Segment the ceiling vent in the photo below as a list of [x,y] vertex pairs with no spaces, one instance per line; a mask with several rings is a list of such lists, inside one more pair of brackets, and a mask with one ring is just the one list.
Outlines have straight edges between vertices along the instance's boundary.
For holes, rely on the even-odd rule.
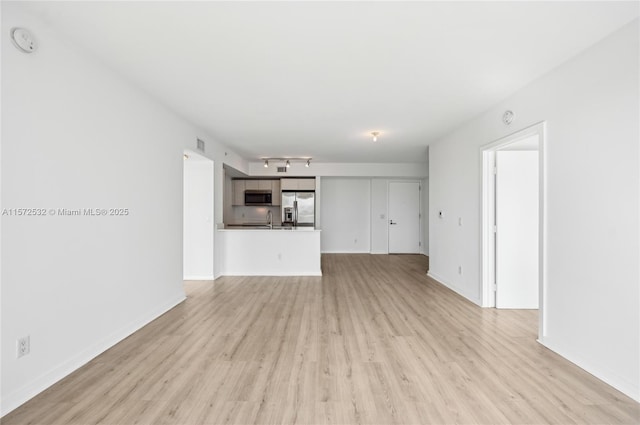
[[282,173],[286,173],[287,171],[287,167],[285,166],[281,166],[283,167],[277,167],[277,172]]

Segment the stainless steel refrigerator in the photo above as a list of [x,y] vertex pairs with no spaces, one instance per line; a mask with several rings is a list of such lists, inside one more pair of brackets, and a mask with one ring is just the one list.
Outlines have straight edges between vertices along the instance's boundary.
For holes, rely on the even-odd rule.
[[315,191],[282,191],[282,201],[281,205],[282,211],[282,224],[291,224],[295,226],[304,226],[315,227]]

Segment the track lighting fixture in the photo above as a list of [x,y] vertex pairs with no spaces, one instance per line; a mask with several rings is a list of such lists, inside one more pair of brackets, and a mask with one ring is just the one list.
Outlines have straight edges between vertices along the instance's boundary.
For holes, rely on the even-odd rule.
[[371,133],[373,142],[377,142],[377,139],[380,133],[381,132],[375,131]]
[[305,163],[305,167],[310,167],[312,158],[308,157],[279,157],[281,158],[275,157],[262,157],[261,159],[264,163],[264,167],[267,168],[269,167],[269,162],[274,161],[278,162],[283,161],[286,168],[291,168],[291,162],[301,161]]

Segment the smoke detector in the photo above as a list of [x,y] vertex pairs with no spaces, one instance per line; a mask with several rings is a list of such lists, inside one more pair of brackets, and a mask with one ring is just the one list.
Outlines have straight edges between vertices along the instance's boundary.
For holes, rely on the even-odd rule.
[[505,125],[509,125],[513,122],[515,115],[512,110],[506,110],[503,115],[502,120]]
[[11,40],[16,48],[25,53],[31,53],[37,50],[37,44],[35,40],[29,31],[23,28],[15,27],[10,30]]

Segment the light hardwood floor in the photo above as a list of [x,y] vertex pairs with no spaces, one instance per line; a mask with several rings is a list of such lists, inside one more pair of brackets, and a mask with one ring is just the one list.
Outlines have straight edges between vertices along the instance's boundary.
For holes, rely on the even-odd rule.
[[213,282],[186,282],[187,300],[1,420],[3,425],[26,424],[295,424],[445,424],[460,423],[505,424],[640,423],[640,405],[537,343],[536,338],[537,312],[481,309],[426,277],[427,257],[410,255],[323,255],[323,277],[225,277]]

